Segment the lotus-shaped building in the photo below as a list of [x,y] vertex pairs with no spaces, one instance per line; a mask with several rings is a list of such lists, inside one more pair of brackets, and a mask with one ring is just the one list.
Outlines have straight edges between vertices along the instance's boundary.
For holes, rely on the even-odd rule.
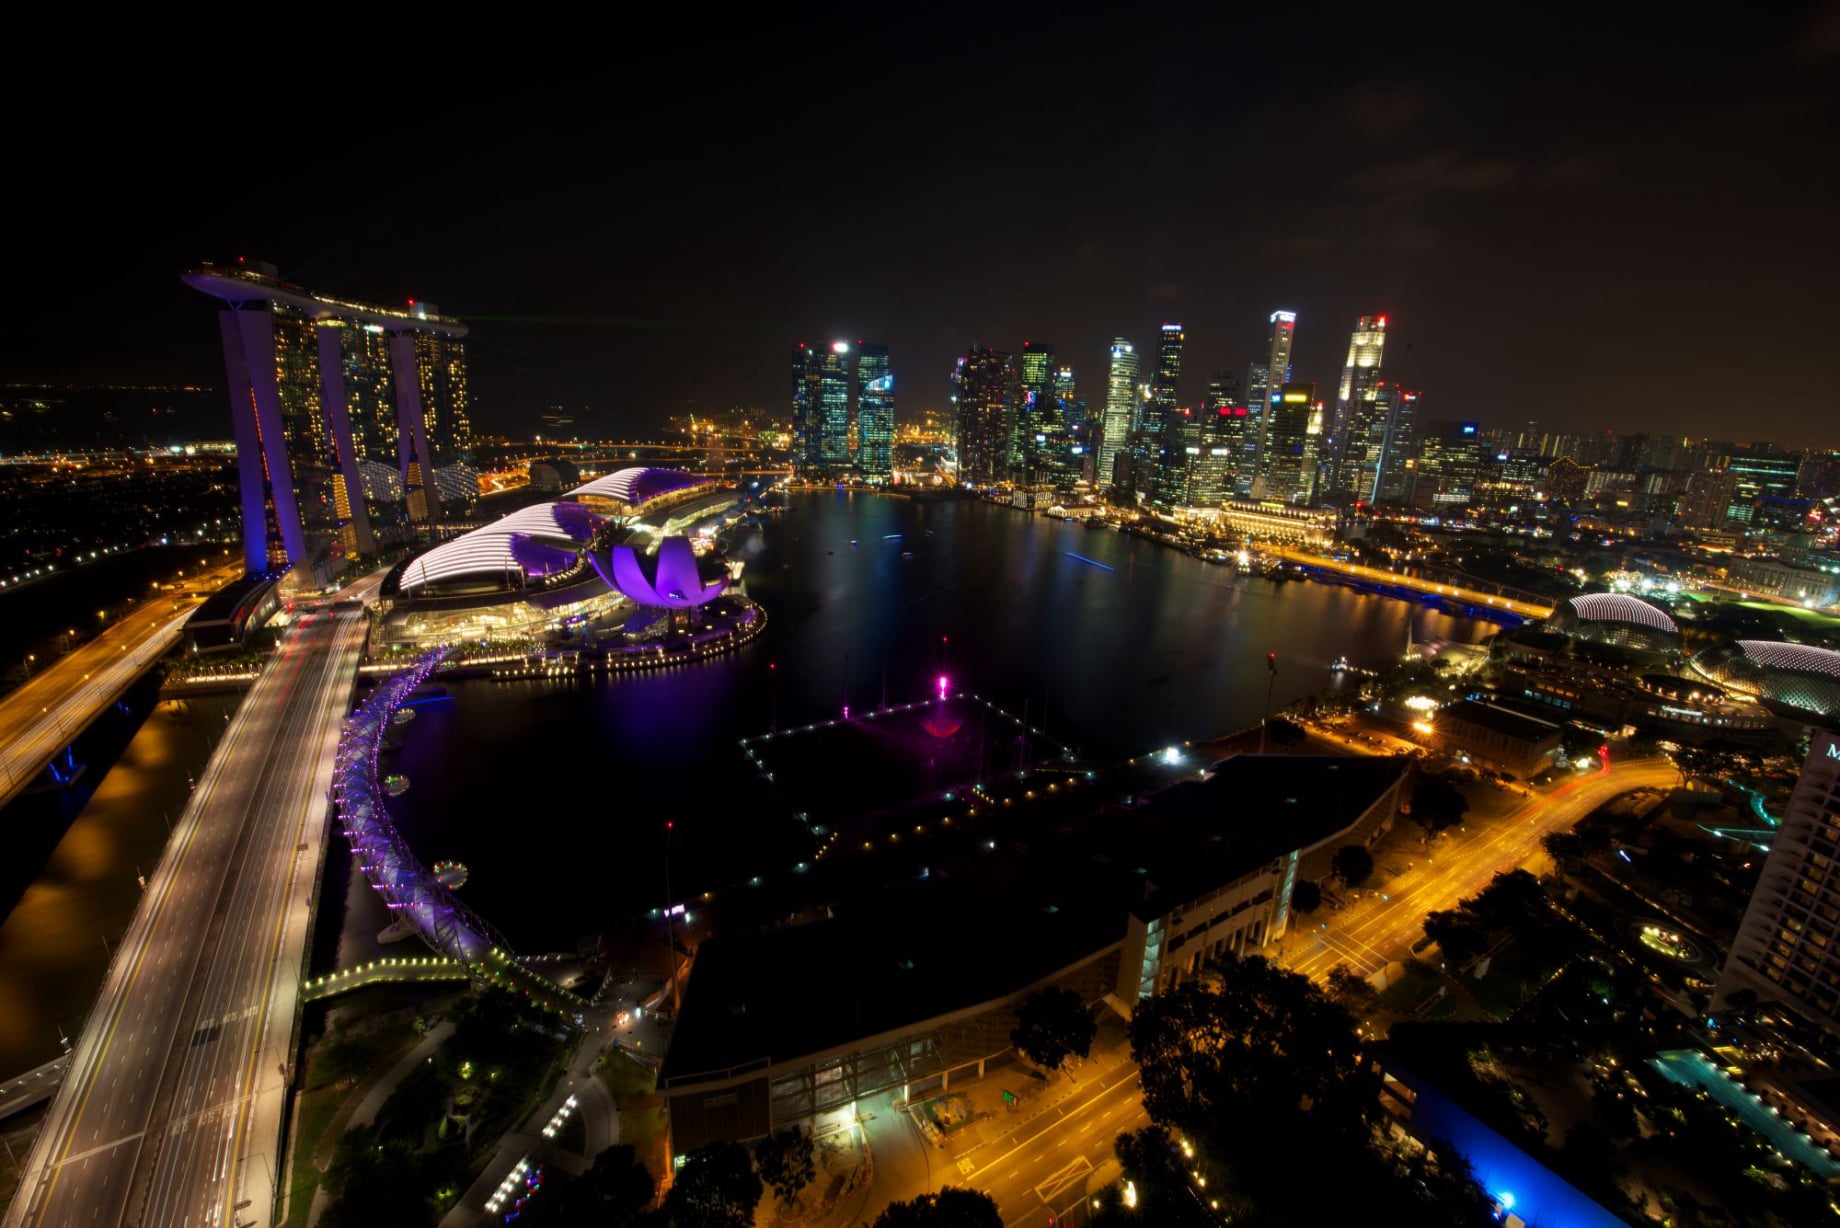
[[727,586],[726,576],[705,582],[699,572],[697,560],[688,537],[666,537],[659,543],[652,575],[647,575],[640,555],[631,544],[616,544],[608,555],[590,554],[590,560],[603,580],[639,605],[677,610],[702,605],[720,594]]

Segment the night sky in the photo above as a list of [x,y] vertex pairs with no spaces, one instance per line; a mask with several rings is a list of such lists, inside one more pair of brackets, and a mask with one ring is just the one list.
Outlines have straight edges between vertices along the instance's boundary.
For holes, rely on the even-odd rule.
[[9,62],[7,286],[0,380],[222,383],[212,304],[176,280],[187,264],[248,254],[312,289],[385,301],[424,297],[471,323],[476,422],[522,436],[544,429],[537,414],[560,403],[590,432],[640,430],[675,412],[755,403],[783,410],[790,343],[859,337],[892,345],[900,416],[944,404],[949,366],[967,344],[1052,340],[1096,406],[1114,333],[1148,346],[1165,318],[1189,326],[1183,399],[1199,400],[1210,371],[1259,358],[1270,310],[1298,311],[1298,376],[1332,386],[1358,314],[1389,315],[1388,372],[1425,390],[1424,415],[1840,445],[1834,371],[1840,312],[1840,6],[1748,4],[1703,22],[1693,6],[1517,7],[1524,24],[1468,6],[1363,5],[1361,19],[1318,14],[1220,19],[1221,9],[1113,9],[1114,22],[994,21],[982,10],[929,9],[906,25],[867,26],[866,8],[738,26],[723,6],[679,6],[681,27],[614,8],[539,25],[473,24],[459,7],[424,6],[394,29],[369,10],[278,10],[255,28],[112,30],[107,48],[69,30]]

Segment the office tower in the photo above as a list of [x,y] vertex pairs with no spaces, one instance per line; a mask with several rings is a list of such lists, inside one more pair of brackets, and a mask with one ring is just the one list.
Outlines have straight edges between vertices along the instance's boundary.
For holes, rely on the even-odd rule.
[[[228,266],[206,265],[182,275],[187,285],[224,301],[219,320],[238,455],[247,571],[266,574],[304,566],[319,579],[331,578],[350,558],[371,555],[383,544],[439,526],[444,499],[451,506],[470,504],[478,489],[466,479],[471,430],[462,323],[440,316],[431,304],[411,302],[406,310],[321,298],[280,280],[272,264],[242,261]],[[394,476],[396,482],[366,481],[366,469],[374,467]]]
[[827,345],[811,346],[799,345],[795,352],[797,389],[794,396],[795,453],[802,468],[833,476],[848,469],[851,462],[849,443],[851,420],[851,348],[847,342],[839,341]]
[[893,385],[889,348],[885,345],[859,342],[856,348],[856,432],[858,441],[857,468],[860,475],[871,482],[882,483],[890,480],[893,470],[893,445],[895,430]]
[[1735,479],[1734,497],[1728,511],[1729,519],[1747,525],[1751,523],[1758,501],[1767,498],[1788,498],[1794,495],[1801,465],[1801,455],[1784,453],[1767,443],[1756,443],[1745,449],[1728,454],[1725,469]]
[[[1736,991],[1749,989],[1759,1000],[1782,1002],[1830,1030],[1840,1032],[1840,735],[1821,730],[1814,734],[1802,772],[1791,794],[1715,992],[1714,1007],[1720,1010]],[[1784,654],[1814,655],[1820,650],[1784,644]]]
[[1009,478],[1008,450],[1011,354],[974,343],[968,351],[960,371],[957,411],[959,473],[960,481],[973,486],[987,486]]
[[1097,481],[1103,486],[1110,486],[1113,480],[1115,456],[1127,445],[1137,407],[1138,361],[1132,344],[1122,338],[1115,338],[1110,348],[1106,396],[1101,426],[1097,467]]
[[1406,464],[1415,449],[1414,424],[1419,392],[1403,389],[1398,383],[1379,379],[1371,383],[1371,398],[1360,402],[1344,448],[1339,477],[1341,495],[1369,503],[1400,500],[1403,493]]
[[1051,456],[1047,478],[1063,488],[1087,477],[1096,460],[1086,402],[1078,395],[1076,375],[1072,367],[1060,366],[1055,368],[1051,391],[1058,420],[1047,441]]
[[1462,505],[1470,501],[1482,469],[1483,449],[1479,424],[1472,421],[1440,421],[1427,426],[1415,473],[1415,480],[1407,495],[1416,506]]
[[1054,352],[1052,342],[1026,341],[1016,359],[1016,391],[1012,400],[1009,430],[1009,467],[1019,472],[1025,481],[1034,481],[1041,466],[1049,434],[1058,427],[1057,399],[1053,388]]
[[1292,351],[1294,340],[1296,313],[1281,310],[1273,313],[1270,317],[1271,328],[1267,362],[1265,366],[1269,386],[1279,386],[1292,380]]
[[1328,425],[1325,455],[1329,461],[1324,488],[1326,493],[1352,495],[1358,483],[1357,473],[1370,467],[1384,429],[1384,421],[1375,424],[1377,396],[1387,325],[1386,316],[1363,316],[1352,335],[1340,382],[1333,421]]
[[817,469],[819,465],[818,433],[812,397],[814,389],[810,374],[812,354],[808,346],[802,342],[794,346],[791,357],[791,416],[792,450],[795,464],[800,468]]
[[[1178,389],[1185,332],[1181,323],[1166,323],[1162,325],[1156,365],[1144,411],[1142,430],[1142,448],[1147,466],[1152,467],[1156,483],[1167,477],[1172,485],[1178,484],[1181,453],[1170,433],[1178,414]],[[1171,501],[1153,488],[1149,493],[1152,500],[1169,507]]]
[[1313,421],[1317,431],[1321,431],[1322,411],[1315,401],[1313,383],[1286,383],[1271,395],[1266,411],[1267,425],[1265,446],[1260,459],[1260,472],[1254,493],[1258,498],[1301,504],[1309,499],[1315,474],[1315,435],[1311,434]]
[[1270,399],[1268,368],[1264,363],[1252,363],[1249,368],[1246,386],[1246,405],[1248,417],[1238,472],[1236,495],[1241,498],[1251,497],[1260,470],[1265,441],[1267,415]]

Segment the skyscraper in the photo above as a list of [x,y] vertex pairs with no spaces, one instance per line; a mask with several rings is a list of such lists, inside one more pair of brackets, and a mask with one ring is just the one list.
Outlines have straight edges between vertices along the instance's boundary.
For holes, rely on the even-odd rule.
[[1286,383],[1271,395],[1266,411],[1267,425],[1266,442],[1260,463],[1261,470],[1254,493],[1260,498],[1299,503],[1309,500],[1314,470],[1314,439],[1310,430],[1312,417],[1320,412],[1315,407],[1314,385],[1309,383]]
[[970,347],[960,371],[957,410],[958,470],[960,481],[977,487],[990,485],[1008,478],[1008,432],[1011,374],[1010,353],[975,344]]
[[795,390],[793,399],[795,450],[799,464],[807,469],[832,475],[844,472],[851,464],[849,441],[851,422],[851,348],[847,342],[839,341],[827,345],[807,346],[801,343],[795,350]]
[[1396,501],[1403,496],[1406,463],[1416,446],[1414,424],[1419,393],[1383,379],[1374,379],[1370,384],[1371,397],[1359,403],[1344,449],[1339,475],[1339,494],[1366,502]]
[[1037,480],[1049,435],[1058,428],[1058,401],[1053,384],[1055,366],[1053,343],[1026,341],[1016,360],[1016,392],[1012,401],[1009,428],[1009,466],[1029,482]]
[[895,429],[893,382],[889,349],[886,345],[859,342],[856,349],[856,430],[858,442],[857,467],[860,476],[872,482],[881,483],[890,480],[893,470],[893,445]]
[[1101,486],[1108,487],[1112,484],[1115,458],[1119,451],[1127,445],[1138,400],[1137,388],[1139,375],[1138,362],[1133,346],[1123,338],[1115,338],[1110,349],[1106,394],[1099,447],[1096,479]]
[[[1167,478],[1172,487],[1178,482],[1182,452],[1171,434],[1178,414],[1178,389],[1185,335],[1183,325],[1179,322],[1162,324],[1157,361],[1144,411],[1142,455],[1155,472],[1157,484]],[[1150,494],[1152,500],[1170,506],[1170,499],[1153,489]]]
[[1720,1008],[1736,990],[1749,989],[1762,1000],[1786,1002],[1831,1031],[1840,1031],[1840,734],[1815,732],[1800,776],[1792,792],[1719,981],[1713,1005]]
[[[478,496],[466,455],[472,441],[462,323],[441,316],[431,304],[411,301],[406,310],[321,298],[280,280],[273,265],[242,261],[230,266],[205,265],[182,276],[187,285],[226,302],[219,319],[238,452],[247,570],[264,574],[302,565],[327,578],[349,558],[373,554],[381,544],[405,540],[417,529],[431,531],[439,524],[443,503],[466,507]],[[366,481],[372,467],[395,480]]]
[[1296,313],[1280,309],[1269,316],[1270,331],[1265,361],[1251,364],[1248,375],[1245,404],[1249,410],[1236,493],[1243,497],[1251,494],[1258,474],[1263,470],[1262,457],[1268,432],[1266,414],[1273,393],[1291,379]]
[[1340,382],[1334,417],[1328,429],[1325,454],[1329,462],[1323,488],[1325,493],[1347,495],[1354,493],[1357,482],[1356,474],[1369,467],[1385,432],[1384,417],[1378,418],[1375,408],[1388,319],[1384,316],[1363,316],[1352,335]]

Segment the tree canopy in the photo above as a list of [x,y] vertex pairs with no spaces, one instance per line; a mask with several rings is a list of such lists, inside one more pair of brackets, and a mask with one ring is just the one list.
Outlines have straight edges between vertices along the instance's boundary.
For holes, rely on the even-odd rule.
[[1304,915],[1312,914],[1320,907],[1322,900],[1321,888],[1317,883],[1306,880],[1300,880],[1294,884],[1291,900],[1291,908],[1294,912]]
[[816,1177],[816,1157],[814,1141],[806,1131],[796,1125],[776,1132],[755,1145],[755,1164],[761,1178],[783,1203],[793,1204],[801,1191]]
[[1410,817],[1431,836],[1460,823],[1469,809],[1469,801],[1459,788],[1446,777],[1431,775],[1419,775],[1414,785]]
[[891,1203],[874,1221],[873,1228],[1003,1228],[1003,1222],[995,1202],[983,1192],[948,1186],[935,1193],[924,1194],[903,1202]]
[[1332,872],[1347,886],[1353,888],[1362,885],[1373,875],[1375,864],[1371,854],[1363,845],[1350,844],[1336,850],[1331,859]]
[[1089,1053],[1098,1028],[1077,991],[1060,987],[1047,987],[1031,993],[1018,1010],[1018,1023],[1011,1033],[1011,1043],[1028,1059],[1049,1070],[1057,1069],[1071,1057],[1085,1058]]
[[697,1149],[686,1158],[664,1205],[672,1228],[752,1228],[763,1188],[746,1147],[734,1142],[718,1141]]
[[633,1228],[647,1218],[641,1215],[656,1193],[653,1179],[630,1145],[619,1144],[600,1151],[587,1171],[573,1181],[546,1183],[541,1196],[534,1198],[518,1219],[532,1228]]

